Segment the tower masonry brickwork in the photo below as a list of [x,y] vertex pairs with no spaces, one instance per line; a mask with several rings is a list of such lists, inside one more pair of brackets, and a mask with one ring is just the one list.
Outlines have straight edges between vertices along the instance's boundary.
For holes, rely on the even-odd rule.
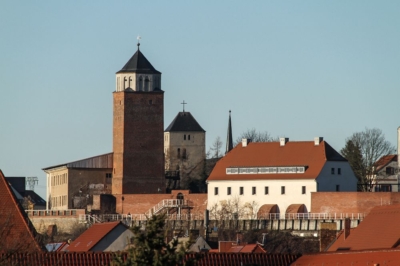
[[164,93],[161,89],[161,73],[156,70],[144,56],[140,51],[139,46],[137,51],[122,69],[117,73],[116,90],[113,94],[113,173],[112,194],[116,195],[121,194],[165,193],[165,187],[163,141],[163,131]]

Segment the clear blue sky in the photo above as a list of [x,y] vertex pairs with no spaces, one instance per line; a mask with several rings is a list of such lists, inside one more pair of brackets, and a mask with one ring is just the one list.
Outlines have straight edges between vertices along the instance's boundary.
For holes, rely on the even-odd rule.
[[400,1],[347,1],[217,1],[82,1],[3,1],[0,8],[0,168],[6,176],[38,176],[40,185],[34,190],[45,197],[45,174],[42,168],[93,156],[112,151],[112,93],[115,89],[115,75],[136,51],[136,36],[142,36],[141,50],[156,69],[162,72],[162,88],[165,92],[165,128],[182,108],[181,101],[187,101],[186,110],[191,112],[207,133],[207,148],[219,136],[225,141],[229,110],[232,110],[233,135],[235,140],[244,130],[255,128],[260,131],[267,131],[273,136],[284,136],[294,140],[310,140],[319,135],[339,151],[344,145],[346,138],[355,132],[374,127],[382,129],[387,139],[395,146],[399,122],[400,66]]

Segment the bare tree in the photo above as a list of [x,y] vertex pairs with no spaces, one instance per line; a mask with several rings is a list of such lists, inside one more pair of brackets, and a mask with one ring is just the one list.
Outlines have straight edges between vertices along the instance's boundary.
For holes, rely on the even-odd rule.
[[359,148],[362,156],[362,167],[361,172],[364,174],[361,178],[361,187],[363,191],[371,191],[374,185],[375,179],[375,172],[374,165],[381,157],[395,152],[395,148],[390,142],[386,140],[382,130],[375,128],[371,129],[367,128],[364,131],[355,133],[350,137],[345,142],[351,141],[355,146]]
[[207,157],[216,158],[220,158],[222,155],[221,149],[223,144],[220,137],[218,136],[215,140],[210,148],[210,149],[207,154]]
[[210,209],[210,218],[216,220],[228,220],[251,219],[257,219],[257,213],[259,208],[259,204],[255,201],[251,202],[245,202],[243,205],[239,196],[234,196],[227,200],[223,200],[213,204]]
[[262,132],[259,132],[254,128],[250,129],[249,129],[241,134],[237,139],[235,143],[235,145],[236,145],[242,141],[242,139],[251,139],[252,142],[270,142],[279,141],[279,137],[272,137],[270,133],[266,131]]

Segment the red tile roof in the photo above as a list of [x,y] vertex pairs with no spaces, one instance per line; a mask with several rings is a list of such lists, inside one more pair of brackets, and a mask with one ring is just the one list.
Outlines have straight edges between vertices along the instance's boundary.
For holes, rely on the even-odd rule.
[[[115,256],[120,256],[125,261],[127,257],[127,253],[97,252],[40,252],[31,254],[24,253],[0,254],[0,261],[7,265],[32,266],[30,265],[52,266],[56,265],[59,266],[86,266],[109,265]],[[244,265],[275,266],[286,266],[295,261],[300,255],[275,254],[255,253],[194,253],[185,255],[187,259],[197,259],[196,266],[219,266],[223,265],[240,266]]]
[[198,255],[197,262],[196,266],[219,266],[223,265],[236,266],[250,265],[267,266],[281,266],[279,265],[286,266],[295,261],[301,255],[278,254],[256,253],[203,253],[199,254],[187,254],[186,257],[189,258],[196,258]]
[[81,252],[90,251],[95,245],[115,228],[120,224],[126,226],[119,221],[116,222],[98,223],[94,224],[88,229],[81,234],[78,238],[74,240],[66,250],[69,251]]
[[[250,143],[245,147],[240,143],[226,155],[218,161],[207,181],[218,180],[240,180],[280,179],[314,179],[318,176],[326,161],[347,161],[327,143],[323,140],[319,145],[315,145],[313,141],[306,141],[292,142],[288,141],[284,146],[280,146],[280,142],[264,142]],[[297,166],[307,166],[305,173],[301,174],[295,173],[281,174],[226,174],[226,168],[233,167],[262,167],[264,166],[268,167]]]
[[374,166],[376,167],[376,171],[380,171],[379,170],[384,167],[388,164],[393,161],[396,161],[397,163],[397,155],[387,155],[382,157],[376,162],[375,162]]
[[399,266],[400,256],[400,249],[381,249],[377,250],[349,251],[338,252],[322,253],[304,255],[291,264],[291,266],[329,266],[346,265],[359,266],[372,265]]
[[398,225],[398,221],[400,221],[400,204],[396,204],[396,205],[380,206],[373,208],[363,221],[358,226],[358,227],[351,231],[349,236],[345,240],[341,235],[333,245],[327,251],[335,251],[341,248],[347,248],[351,250],[378,249],[383,248],[393,248],[399,246],[400,234],[400,228]]
[[240,253],[266,253],[266,251],[261,247],[259,246],[261,245],[255,244],[247,244],[245,245],[244,245],[242,249],[241,248]]
[[0,207],[1,211],[0,220],[0,251],[6,251],[17,250],[27,252],[35,252],[45,250],[45,247],[41,246],[36,240],[37,233],[30,220],[12,191],[1,170],[0,171]]

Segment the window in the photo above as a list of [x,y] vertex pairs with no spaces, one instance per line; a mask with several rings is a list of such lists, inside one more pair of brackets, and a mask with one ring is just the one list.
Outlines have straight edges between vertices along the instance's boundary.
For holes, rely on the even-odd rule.
[[185,159],[187,158],[186,149],[187,148],[183,148],[182,153],[182,158]]
[[302,194],[306,194],[306,187],[304,186],[302,186]]
[[256,187],[252,187],[252,195],[255,195],[256,193]]
[[341,168],[338,168],[338,175],[341,175]]
[[336,191],[340,191],[340,185],[336,185]]
[[184,136],[184,140],[186,140],[186,133]]
[[390,175],[394,175],[394,168],[392,167],[386,167],[386,174]]
[[149,100],[149,105],[152,105],[152,100]]
[[177,158],[179,159],[181,157],[180,154],[180,148],[178,148],[177,151]]
[[244,194],[243,187],[240,187],[239,192],[240,195],[243,195]]
[[265,195],[268,195],[269,193],[269,187],[267,186],[265,186]]
[[335,168],[331,168],[331,174],[334,175],[335,173]]
[[214,190],[214,195],[218,195],[218,187],[215,187]]
[[190,140],[190,135],[188,135],[188,140]]
[[231,187],[228,187],[227,190],[227,195],[231,195]]
[[285,194],[285,186],[281,186],[281,194]]

